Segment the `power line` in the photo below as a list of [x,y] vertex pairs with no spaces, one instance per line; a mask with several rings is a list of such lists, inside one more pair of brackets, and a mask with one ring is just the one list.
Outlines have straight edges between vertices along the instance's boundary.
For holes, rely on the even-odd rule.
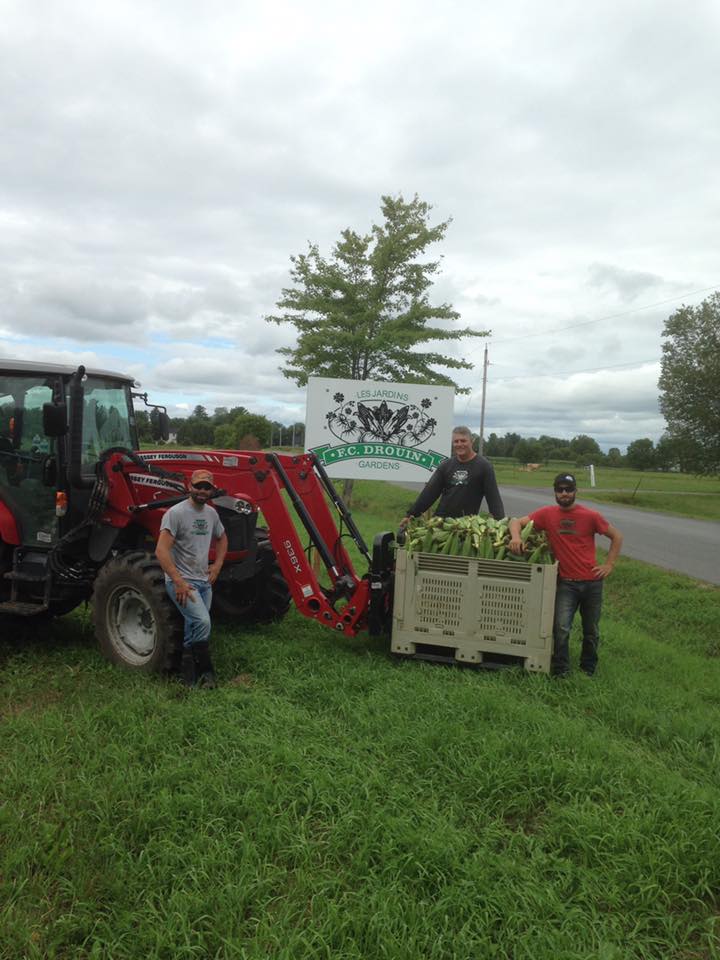
[[[624,318],[633,314],[676,302],[685,298],[716,290],[720,283],[716,283],[711,286],[690,291],[678,296],[627,310],[622,312],[572,324],[563,327],[526,334],[501,340],[490,338],[485,344],[484,375],[487,379],[487,371],[490,364],[487,358],[487,342],[497,345],[515,342],[554,334],[601,322]],[[652,359],[636,361],[566,372],[558,372],[539,374],[534,374],[534,378],[543,378],[555,376],[571,376],[577,373],[593,372],[636,366],[648,363],[658,362],[661,358],[657,357]],[[499,378],[493,382],[510,382],[528,378],[526,374],[521,376],[506,378]],[[464,409],[466,412],[471,402],[473,394],[471,390]],[[468,351],[469,355],[475,351]]]
[[529,333],[514,337],[497,340],[491,337],[490,342],[495,345],[515,342],[531,338],[545,336],[597,323],[623,318],[630,315],[678,301],[685,298],[717,289],[720,283],[716,283],[712,286],[688,292],[682,295],[631,309],[623,312],[596,318],[591,320],[582,321],[559,328],[554,328],[550,330],[544,330],[534,333]]
[[[522,380],[564,376],[572,376],[576,374],[640,366],[646,364],[659,362],[662,357],[655,357],[642,360],[637,360],[611,365],[603,365],[596,367],[570,371],[555,371],[547,373],[529,373],[511,377],[488,378],[493,383],[504,383]],[[463,412],[466,412],[475,394],[471,392],[465,405]],[[493,366],[488,361],[487,366]]]
[[533,373],[512,377],[498,377],[491,382],[502,382],[523,379],[534,379],[542,377],[563,376],[571,376],[577,374],[605,370],[620,369],[618,368],[640,366],[645,364],[659,362],[662,357],[655,357],[642,360],[637,360],[611,365],[602,365],[597,367],[568,371],[555,371],[547,373],[537,374]]

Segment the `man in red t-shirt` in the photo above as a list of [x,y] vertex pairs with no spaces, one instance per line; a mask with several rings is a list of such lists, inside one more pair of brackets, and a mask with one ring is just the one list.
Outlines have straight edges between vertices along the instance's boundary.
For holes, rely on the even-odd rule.
[[[524,547],[520,537],[521,530],[529,521],[533,521],[535,529],[545,531],[559,567],[554,619],[554,645],[552,671],[556,676],[566,676],[570,671],[569,648],[569,636],[575,614],[580,608],[583,632],[583,641],[580,660],[580,668],[590,676],[595,672],[598,658],[599,632],[598,628],[602,604],[602,585],[604,578],[611,573],[623,542],[623,535],[599,513],[575,503],[577,484],[572,474],[560,474],[554,479],[555,506],[545,506],[524,517],[511,519],[509,526],[511,538],[509,546],[512,553],[521,554]],[[607,536],[611,542],[605,563],[597,564],[595,549],[595,534]]]

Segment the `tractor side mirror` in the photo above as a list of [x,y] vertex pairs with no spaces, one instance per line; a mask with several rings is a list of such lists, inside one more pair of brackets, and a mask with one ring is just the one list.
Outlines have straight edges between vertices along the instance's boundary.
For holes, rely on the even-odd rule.
[[43,414],[43,432],[48,437],[59,437],[64,436],[67,432],[67,409],[65,403],[45,403],[42,408]]
[[169,439],[169,428],[170,426],[169,417],[166,412],[155,408],[151,410],[150,417],[151,428],[153,440],[157,441],[161,440],[166,441]]

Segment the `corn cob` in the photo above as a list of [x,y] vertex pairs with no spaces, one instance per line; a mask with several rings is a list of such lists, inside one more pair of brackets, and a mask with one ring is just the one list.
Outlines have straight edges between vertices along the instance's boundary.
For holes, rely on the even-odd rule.
[[457,518],[434,517],[428,520],[414,518],[408,526],[406,540],[408,552],[439,553],[477,559],[491,559],[503,561],[518,561],[532,563],[553,563],[554,559],[544,532],[535,530],[531,520],[521,531],[521,540],[523,544],[523,555],[517,556],[509,550],[509,522],[507,518],[496,520],[485,513]]

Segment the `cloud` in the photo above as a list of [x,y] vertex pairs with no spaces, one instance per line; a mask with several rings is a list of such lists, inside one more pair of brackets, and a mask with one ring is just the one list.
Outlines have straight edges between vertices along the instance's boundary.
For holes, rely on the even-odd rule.
[[[486,403],[486,434],[512,432],[527,436],[549,435],[567,439],[581,433],[592,435],[603,447],[625,445],[630,439],[647,435],[658,437],[663,432],[664,424],[659,412],[657,384],[660,364],[645,364],[629,370],[606,370],[572,375],[563,379],[553,377],[541,378],[528,375],[519,386],[516,380],[507,380],[489,384]],[[480,414],[477,398],[474,394],[464,418],[479,422]]]
[[143,291],[135,287],[109,280],[102,281],[84,271],[69,275],[51,267],[42,275],[32,275],[13,281],[6,275],[0,278],[0,303],[6,321],[14,332],[22,332],[22,336],[57,337],[85,342],[94,342],[98,340],[142,342],[145,338],[145,323],[147,315],[147,299]]
[[638,296],[646,294],[654,289],[662,288],[664,282],[662,277],[646,272],[629,270],[607,264],[593,263],[588,268],[590,287],[616,292],[621,300],[628,302],[635,300]]
[[[291,419],[304,404],[303,393],[281,375],[277,347],[293,344],[294,328],[264,323],[289,279],[290,257],[316,241],[326,257],[346,226],[365,233],[378,218],[381,194],[417,194],[434,205],[433,222],[453,218],[443,242],[428,256],[444,258],[431,301],[452,303],[461,313],[460,325],[493,332],[488,340],[441,344],[441,352],[470,358],[476,368],[457,377],[472,399],[458,398],[455,412],[478,416],[484,346],[491,356],[488,413],[504,429],[569,435],[594,429],[621,445],[641,434],[657,437],[663,428],[648,362],[658,360],[664,318],[683,300],[694,303],[717,278],[716,243],[720,196],[714,188],[719,141],[716,98],[718,11],[701,3],[690,17],[678,7],[590,0],[581,7],[542,8],[528,0],[505,6],[401,0],[391,7],[374,0],[357,9],[320,0],[244,5],[208,0],[202,18],[187,0],[151,4],[108,0],[99,7],[68,0],[59,6],[12,5],[5,11],[0,42],[0,353],[29,357],[96,357],[100,366],[130,371],[171,404],[242,405]],[[673,298],[666,309],[643,307]]]

